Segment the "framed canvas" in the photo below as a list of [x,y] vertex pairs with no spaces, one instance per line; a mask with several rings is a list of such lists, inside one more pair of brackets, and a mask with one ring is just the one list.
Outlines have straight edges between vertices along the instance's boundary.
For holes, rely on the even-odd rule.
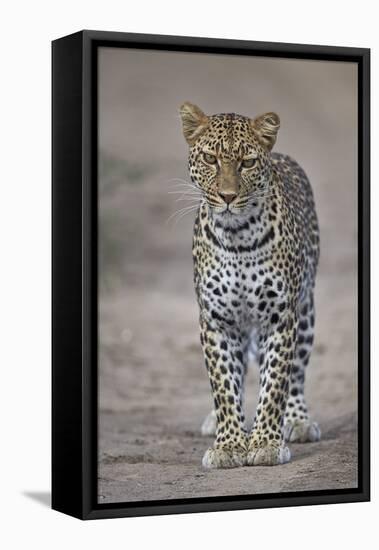
[[82,519],[364,501],[369,500],[370,461],[369,314],[369,210],[370,138],[369,103],[370,53],[368,49],[84,31],[53,41],[53,283],[52,508]]

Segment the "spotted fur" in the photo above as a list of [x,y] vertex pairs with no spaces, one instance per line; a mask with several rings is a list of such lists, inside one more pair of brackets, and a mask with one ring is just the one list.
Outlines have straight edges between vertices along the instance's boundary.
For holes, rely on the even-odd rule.
[[[195,221],[193,245],[194,280],[200,312],[200,337],[214,401],[214,411],[207,418],[203,426],[203,434],[215,433],[215,444],[204,454],[203,465],[210,468],[221,468],[248,465],[276,465],[289,461],[290,453],[285,441],[316,441],[321,437],[318,425],[310,420],[304,396],[305,369],[311,354],[314,330],[314,286],[319,253],[319,230],[312,191],[306,175],[300,166],[288,156],[271,152],[280,125],[279,118],[275,113],[268,113],[253,120],[233,113],[207,116],[196,106],[186,102],[181,108],[183,131],[189,145],[189,170],[192,183],[202,196]],[[246,428],[243,401],[244,380],[250,351],[257,355],[260,373],[259,397],[252,429],[249,433]]]

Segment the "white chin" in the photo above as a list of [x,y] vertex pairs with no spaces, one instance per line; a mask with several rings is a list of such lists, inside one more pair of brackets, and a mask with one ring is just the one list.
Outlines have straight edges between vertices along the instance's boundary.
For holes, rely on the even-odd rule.
[[211,206],[210,209],[214,214],[221,215],[229,212],[227,206],[216,206],[218,207]]
[[232,217],[240,215],[244,212],[241,211],[241,209],[235,208],[229,208],[225,207],[225,209],[221,212],[223,216],[230,217]]
[[242,217],[246,215],[247,211],[245,208],[236,208],[232,206],[222,205],[224,206],[210,207],[210,208],[213,214],[217,216],[221,216],[224,219],[232,219],[236,217]]

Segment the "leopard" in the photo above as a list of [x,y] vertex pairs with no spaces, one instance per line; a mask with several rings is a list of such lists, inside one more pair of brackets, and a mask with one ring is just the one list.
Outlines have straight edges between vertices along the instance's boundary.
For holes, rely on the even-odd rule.
[[[299,164],[288,155],[272,151],[277,139],[280,122],[279,114],[269,112],[252,118],[234,113],[207,115],[197,106],[187,101],[179,107],[183,135],[188,145],[188,166],[190,191],[198,201],[194,226],[192,251],[194,271],[194,283],[199,311],[200,342],[210,383],[214,407],[203,423],[202,434],[215,437],[213,445],[205,451],[202,461],[203,467],[212,469],[251,466],[268,466],[281,465],[290,461],[291,455],[288,444],[319,441],[321,434],[320,426],[310,416],[304,394],[306,369],[309,362],[314,339],[315,313],[314,293],[320,249],[320,233],[313,192],[308,177]],[[259,369],[256,413],[247,423],[244,403],[244,389],[248,364],[255,359]]]

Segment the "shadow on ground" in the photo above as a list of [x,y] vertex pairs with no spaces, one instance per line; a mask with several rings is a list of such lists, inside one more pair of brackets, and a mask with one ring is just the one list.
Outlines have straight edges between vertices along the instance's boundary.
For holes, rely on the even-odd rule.
[[51,507],[51,494],[50,492],[28,491],[23,493],[23,495],[40,504],[47,507]]

